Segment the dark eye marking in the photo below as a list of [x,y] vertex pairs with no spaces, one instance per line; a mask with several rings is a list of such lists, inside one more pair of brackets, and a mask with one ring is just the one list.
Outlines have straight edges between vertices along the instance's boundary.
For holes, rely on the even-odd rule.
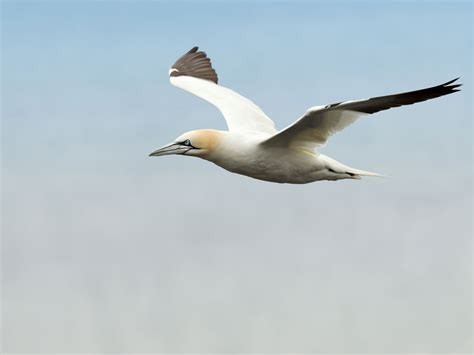
[[178,143],[178,144],[189,147],[195,149],[199,149],[195,147],[194,147],[189,139],[187,139],[183,141]]

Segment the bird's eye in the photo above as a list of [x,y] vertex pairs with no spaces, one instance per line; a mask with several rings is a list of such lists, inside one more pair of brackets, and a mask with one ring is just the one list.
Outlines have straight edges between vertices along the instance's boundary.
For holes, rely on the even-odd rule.
[[188,139],[184,141],[183,144],[183,145],[187,146],[191,146],[191,141]]

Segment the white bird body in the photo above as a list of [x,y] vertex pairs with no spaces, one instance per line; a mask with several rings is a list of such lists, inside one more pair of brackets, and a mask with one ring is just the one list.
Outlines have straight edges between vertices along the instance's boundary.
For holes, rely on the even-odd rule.
[[377,174],[349,167],[317,152],[316,148],[324,145],[330,136],[348,126],[364,114],[370,114],[397,106],[407,105],[445,95],[458,91],[459,84],[451,85],[456,79],[441,85],[416,91],[361,100],[348,101],[324,106],[311,107],[301,118],[285,129],[277,131],[273,122],[260,108],[251,101],[230,89],[217,85],[217,75],[205,53],[194,47],[179,59],[169,71],[170,83],[211,103],[221,111],[227,123],[229,131],[220,131],[211,129],[197,130],[184,133],[171,143],[151,153],[151,156],[176,154],[200,157],[213,163],[231,172],[270,182],[300,184],[323,180],[358,179],[362,176],[381,176]]
[[342,178],[358,178],[356,174],[372,174],[350,168],[324,155],[307,150],[294,148],[287,149],[278,147],[262,147],[262,143],[269,139],[271,135],[254,132],[243,132],[213,131],[219,141],[216,149],[203,158],[231,172],[252,177],[257,179],[271,182],[301,184],[321,180],[338,180]]
[[219,132],[222,136],[222,142],[219,147],[219,150],[207,157],[208,160],[225,169],[232,172],[262,180],[274,182],[303,183],[314,181],[312,175],[323,167],[322,163],[315,154],[291,149],[275,148],[265,148],[260,145],[271,136],[270,135],[245,132]]

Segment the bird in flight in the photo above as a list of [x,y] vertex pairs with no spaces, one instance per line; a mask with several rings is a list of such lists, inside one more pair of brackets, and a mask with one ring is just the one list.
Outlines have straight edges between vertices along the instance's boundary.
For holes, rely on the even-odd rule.
[[209,129],[200,129],[184,133],[169,144],[152,152],[149,156],[160,156],[174,154],[198,157],[209,161],[231,172],[270,182],[301,184],[324,180],[359,179],[363,176],[380,176],[379,174],[352,168],[319,153],[316,149],[324,145],[330,136],[352,124],[361,116],[396,107],[408,105],[446,95],[459,91],[460,84],[453,84],[458,78],[437,86],[419,90],[391,95],[342,102],[321,106],[310,107],[303,115],[291,125],[280,131],[276,129],[274,123],[256,104],[234,91],[218,84],[218,76],[205,52],[199,51],[198,47],[194,47],[177,60],[169,71],[170,82],[175,86],[185,90],[207,101],[219,109],[227,122],[228,131]]

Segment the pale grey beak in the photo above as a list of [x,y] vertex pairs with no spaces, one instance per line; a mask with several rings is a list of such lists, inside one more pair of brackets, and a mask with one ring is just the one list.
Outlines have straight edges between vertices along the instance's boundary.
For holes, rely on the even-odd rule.
[[170,144],[169,144],[158,149],[149,154],[149,156],[161,156],[175,154],[183,154],[190,150],[191,149],[189,146],[185,146],[179,143],[174,142]]

